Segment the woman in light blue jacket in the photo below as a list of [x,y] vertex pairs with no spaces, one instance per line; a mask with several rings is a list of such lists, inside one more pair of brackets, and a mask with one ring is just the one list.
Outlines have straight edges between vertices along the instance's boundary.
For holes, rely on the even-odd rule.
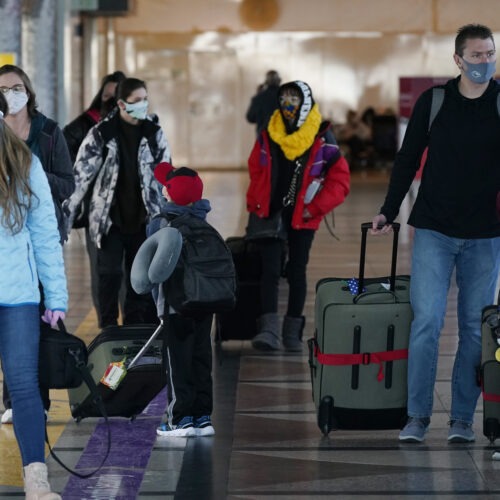
[[0,92],[0,353],[5,380],[9,388],[12,402],[14,430],[22,458],[26,498],[52,500],[62,498],[50,490],[45,462],[44,444],[45,422],[43,407],[38,385],[38,360],[40,329],[39,306],[40,299],[39,279],[43,285],[45,296],[45,312],[41,319],[55,327],[58,319],[64,319],[68,298],[63,258],[54,206],[47,178],[37,157],[32,155],[25,143],[16,136],[2,118],[7,112],[7,102]]

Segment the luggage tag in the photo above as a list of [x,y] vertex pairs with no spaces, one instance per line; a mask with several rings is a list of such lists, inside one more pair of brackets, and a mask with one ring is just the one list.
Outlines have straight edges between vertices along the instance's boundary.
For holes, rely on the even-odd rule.
[[125,366],[125,362],[126,358],[121,361],[115,362],[111,362],[108,366],[103,376],[101,377],[100,382],[108,387],[113,390],[116,390],[123,379],[126,376],[127,370]]

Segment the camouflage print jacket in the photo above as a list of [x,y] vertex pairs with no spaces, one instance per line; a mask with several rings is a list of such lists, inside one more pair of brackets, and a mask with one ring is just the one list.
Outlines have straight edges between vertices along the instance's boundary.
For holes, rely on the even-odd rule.
[[[73,194],[64,204],[64,210],[67,217],[67,227],[69,232],[86,194],[88,190],[92,189],[89,211],[89,231],[92,241],[100,248],[102,236],[107,234],[112,224],[110,213],[118,178],[120,163],[117,135],[119,116],[117,112],[111,114],[104,120],[92,128],[80,146],[74,167],[76,188]],[[149,115],[142,125],[143,136],[140,143],[138,153],[138,167],[142,199],[148,215],[148,220],[163,210],[166,201],[161,192],[162,186],[154,177],[154,168],[161,161],[171,161],[169,145],[155,115]]]

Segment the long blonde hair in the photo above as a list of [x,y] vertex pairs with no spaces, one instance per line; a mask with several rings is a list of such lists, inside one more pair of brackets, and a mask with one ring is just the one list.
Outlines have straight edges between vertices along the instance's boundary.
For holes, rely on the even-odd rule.
[[20,139],[16,135],[4,121],[3,116],[7,114],[8,106],[4,95],[0,92],[0,111],[2,115],[0,119],[0,198],[1,222],[2,226],[8,229],[14,234],[18,233],[22,228],[28,212],[31,206],[31,197],[33,193],[29,185],[29,177],[32,157],[31,152],[27,145]]

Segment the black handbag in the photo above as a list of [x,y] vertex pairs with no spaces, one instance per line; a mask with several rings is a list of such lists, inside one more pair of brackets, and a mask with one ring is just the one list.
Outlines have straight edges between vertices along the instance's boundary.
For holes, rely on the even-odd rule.
[[281,211],[278,211],[266,218],[262,218],[251,212],[249,216],[248,224],[246,228],[246,232],[245,239],[251,241],[269,239],[275,239],[286,240],[286,230],[283,223]]
[[110,453],[111,445],[111,431],[105,406],[87,365],[88,361],[88,350],[83,340],[67,332],[66,328],[62,320],[58,320],[59,330],[53,329],[46,323],[41,324],[39,355],[39,385],[52,389],[62,389],[79,387],[83,382],[87,385],[93,397],[94,401],[104,419],[107,426],[107,447],[105,455],[100,464],[96,469],[86,473],[81,473],[66,466],[55,453],[50,443],[47,431],[45,428],[45,439],[51,455],[57,463],[70,473],[82,479],[88,478],[95,474],[101,469]]
[[67,332],[63,321],[58,321],[59,330],[51,328],[49,324],[41,324],[39,355],[39,380],[40,386],[51,389],[66,389],[79,387],[83,381],[81,367],[86,367],[88,359],[88,353],[87,348],[83,340]]

